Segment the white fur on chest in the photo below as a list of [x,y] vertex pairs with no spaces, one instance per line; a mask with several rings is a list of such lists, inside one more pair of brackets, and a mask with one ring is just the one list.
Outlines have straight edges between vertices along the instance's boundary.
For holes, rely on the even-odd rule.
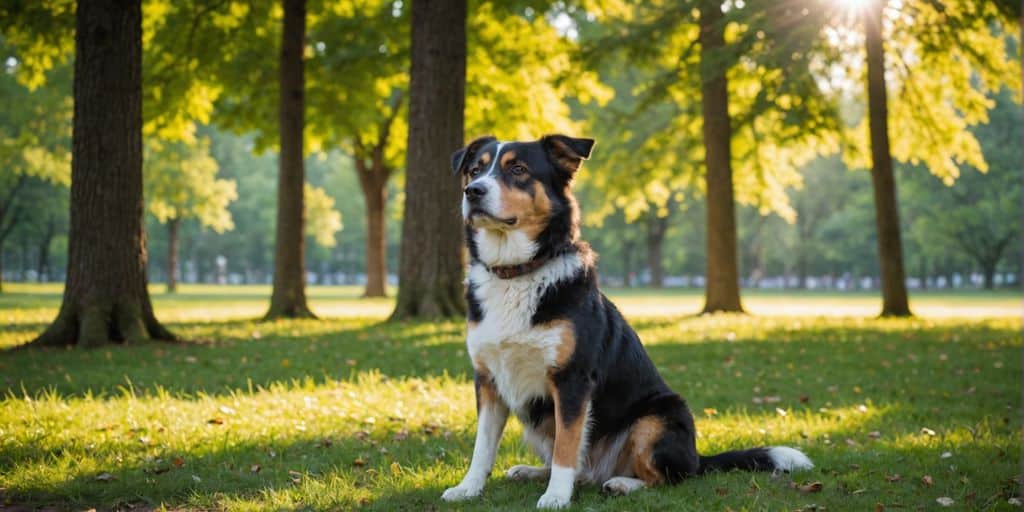
[[498,392],[513,411],[521,411],[532,398],[547,396],[547,370],[555,364],[558,348],[562,340],[563,325],[531,326],[531,320],[545,291],[560,281],[571,278],[580,268],[581,262],[574,253],[553,259],[535,272],[511,279],[499,279],[478,263],[471,265],[469,279],[474,288],[474,296],[479,303],[483,316],[480,322],[468,328],[467,345],[469,355],[476,365],[483,365],[494,381]]

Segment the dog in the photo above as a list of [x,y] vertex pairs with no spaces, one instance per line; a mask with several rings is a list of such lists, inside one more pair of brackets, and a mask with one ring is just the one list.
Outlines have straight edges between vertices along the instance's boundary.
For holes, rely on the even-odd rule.
[[606,493],[623,495],[648,486],[674,483],[702,473],[732,469],[790,471],[814,467],[807,455],[790,447],[762,447],[702,457],[696,450],[694,420],[685,401],[665,384],[636,334],[613,304],[599,291],[595,255],[579,233],[579,209],[571,190],[573,179],[594,146],[594,140],[552,134],[530,142],[502,142],[491,136],[479,138],[452,154],[452,172],[463,177],[462,213],[470,262],[467,283],[467,351],[474,370],[478,425],[470,467],[460,483],[442,493],[445,501],[465,500],[480,495],[494,464],[501,436],[510,412],[522,422],[525,440],[544,462],[543,466],[514,466],[505,475],[514,480],[547,479],[547,488],[537,503],[537,508],[561,508],[569,505],[576,482],[599,484]]

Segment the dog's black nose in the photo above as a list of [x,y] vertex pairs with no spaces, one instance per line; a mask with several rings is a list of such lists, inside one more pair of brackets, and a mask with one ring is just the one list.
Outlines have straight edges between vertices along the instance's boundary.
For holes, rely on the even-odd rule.
[[479,183],[471,184],[465,188],[464,192],[468,200],[472,201],[476,201],[483,197],[487,193],[487,188],[483,185]]

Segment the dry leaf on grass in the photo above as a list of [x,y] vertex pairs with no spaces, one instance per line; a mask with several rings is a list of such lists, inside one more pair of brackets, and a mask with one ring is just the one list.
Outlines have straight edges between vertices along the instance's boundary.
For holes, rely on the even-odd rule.
[[952,498],[947,497],[943,496],[945,497],[940,497],[936,499],[936,502],[940,504],[940,505],[944,507],[948,507],[952,506],[955,502]]

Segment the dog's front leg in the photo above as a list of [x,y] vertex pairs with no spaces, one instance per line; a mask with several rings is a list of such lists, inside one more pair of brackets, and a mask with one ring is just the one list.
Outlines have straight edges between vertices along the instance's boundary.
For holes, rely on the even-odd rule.
[[554,402],[556,429],[549,483],[546,491],[537,502],[537,508],[561,508],[569,505],[572,497],[577,471],[587,440],[587,433],[590,404],[590,385],[588,379],[582,375],[556,374],[549,379],[549,388]]
[[441,497],[446,501],[456,501],[476,497],[482,492],[485,482],[493,467],[501,436],[509,415],[509,409],[498,394],[493,382],[486,373],[478,371],[475,381],[478,423],[474,449],[469,469],[463,479],[457,486],[447,489]]

